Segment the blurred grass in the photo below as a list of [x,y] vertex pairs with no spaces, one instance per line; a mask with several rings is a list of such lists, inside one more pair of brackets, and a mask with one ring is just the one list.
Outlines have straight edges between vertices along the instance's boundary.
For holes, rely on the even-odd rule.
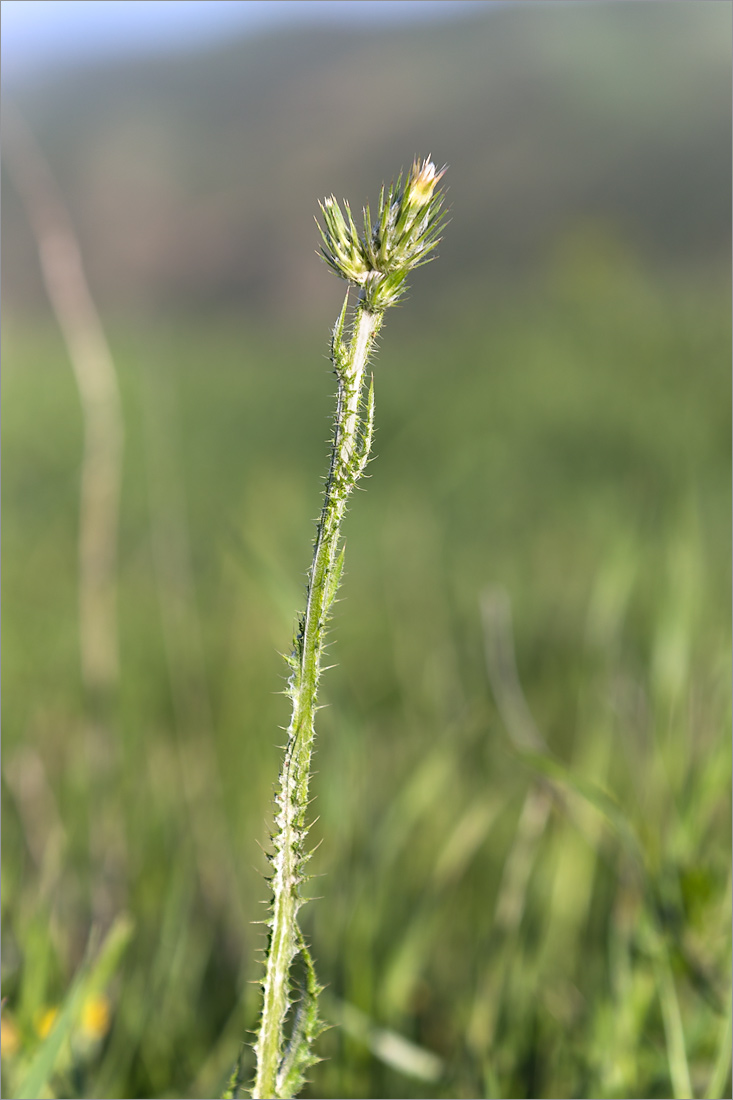
[[[377,437],[372,479],[347,522],[347,575],[334,626],[334,668],[326,676],[316,764],[314,896],[303,916],[335,1027],[325,1035],[309,1095],[403,1097],[670,1096],[688,1071],[695,1096],[726,1095],[730,876],[729,293],[724,280],[653,276],[625,249],[587,225],[570,234],[536,285],[452,299],[418,327],[407,305],[391,323],[376,369]],[[120,561],[122,680],[112,723],[117,752],[90,788],[76,636],[76,534],[81,425],[71,374],[56,332],[9,316],[4,331],[4,755],[3,974],[7,1027],[15,1030],[5,1066],[11,1094],[39,1043],[38,1015],[63,999],[94,923],[106,928],[121,911],[133,917],[136,933],[109,988],[110,1029],[90,1044],[72,1035],[55,1096],[217,1096],[256,1014],[261,908],[268,808],[279,759],[283,663],[309,557],[333,391],[322,332],[275,332],[230,318],[133,324],[112,333],[128,425]],[[533,721],[569,777],[563,795],[513,749],[487,675],[479,600],[497,585],[511,600],[519,677]],[[599,788],[613,798],[642,852],[641,865],[583,792]],[[399,1035],[443,1060],[422,1063],[394,1041]],[[419,1077],[422,1065],[443,1067],[437,1083]]]

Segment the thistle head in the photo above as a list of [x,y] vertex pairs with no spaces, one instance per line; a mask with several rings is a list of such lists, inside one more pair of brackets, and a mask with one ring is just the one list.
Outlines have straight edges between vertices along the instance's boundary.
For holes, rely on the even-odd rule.
[[371,312],[381,312],[398,301],[407,288],[406,279],[409,271],[431,260],[445,222],[442,210],[444,192],[436,188],[447,168],[437,169],[428,157],[421,164],[417,159],[404,182],[401,174],[388,190],[382,189],[374,223],[368,206],[364,210],[363,232],[357,232],[348,204],[344,202],[345,215],[332,195],[321,204],[324,225],[319,227],[324,246],[321,250],[324,259],[338,276],[362,288],[362,300]]

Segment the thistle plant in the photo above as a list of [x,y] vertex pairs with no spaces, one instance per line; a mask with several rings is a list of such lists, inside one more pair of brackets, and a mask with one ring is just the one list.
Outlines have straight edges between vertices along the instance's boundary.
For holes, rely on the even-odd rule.
[[[332,450],[307,586],[305,610],[299,619],[289,662],[290,674],[287,691],[293,707],[276,797],[271,879],[272,895],[262,1013],[255,1047],[257,1062],[253,1098],[288,1098],[296,1096],[304,1082],[306,1069],[317,1061],[312,1044],[323,1029],[318,1012],[319,985],[309,951],[298,924],[298,913],[305,900],[300,891],[306,878],[309,788],[319,682],[328,618],[339,585],[344,558],[341,528],[349,496],[364,472],[371,449],[374,418],[374,376],[366,384],[367,369],[386,310],[399,302],[406,290],[409,271],[431,260],[444,223],[442,191],[437,187],[443,173],[428,159],[414,163],[410,172],[381,193],[374,221],[367,206],[363,212],[363,232],[358,232],[347,202],[342,210],[333,195],[320,204],[323,217],[321,253],[328,266],[350,285],[331,337],[331,358],[338,383]],[[285,1032],[293,998],[293,967],[299,957],[300,993],[287,1038]],[[351,287],[359,289],[350,315],[349,304]]]

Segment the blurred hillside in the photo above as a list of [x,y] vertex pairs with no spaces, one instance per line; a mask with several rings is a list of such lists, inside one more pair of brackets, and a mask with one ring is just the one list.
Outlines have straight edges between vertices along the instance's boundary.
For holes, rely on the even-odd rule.
[[[93,287],[104,312],[232,307],[249,312],[301,313],[332,294],[328,272],[313,261],[315,199],[333,191],[357,204],[376,193],[381,180],[418,153],[450,164],[451,229],[443,247],[439,281],[430,270],[421,276],[420,303],[427,309],[449,285],[459,295],[467,282],[508,280],[531,273],[580,224],[623,239],[652,263],[698,269],[727,262],[730,236],[730,4],[675,3],[517,4],[460,17],[448,24],[365,30],[309,28],[245,37],[213,49],[102,65],[26,86],[15,97],[47,153],[78,228]],[[45,303],[34,254],[16,195],[8,186],[3,210],[5,303],[32,310]]]

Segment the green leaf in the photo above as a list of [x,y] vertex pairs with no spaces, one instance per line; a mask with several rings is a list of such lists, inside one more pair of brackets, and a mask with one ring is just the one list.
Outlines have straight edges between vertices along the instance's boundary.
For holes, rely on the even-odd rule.
[[523,750],[513,747],[513,752],[525,763],[560,789],[578,796],[595,809],[606,821],[624,845],[645,877],[645,861],[642,846],[622,808],[612,795],[594,783],[584,779],[574,773],[548,751],[542,752]]
[[731,1067],[731,1045],[730,1038],[733,1015],[733,1006],[729,997],[727,1010],[721,1024],[718,1041],[718,1049],[709,1084],[704,1095],[711,1100],[722,1100],[729,1080]]
[[333,603],[341,580],[345,557],[345,543],[341,549],[337,557],[327,583],[327,589],[325,603],[325,611],[328,612]]
[[362,422],[359,447],[356,457],[356,466],[354,478],[355,483],[361,476],[366,466],[370,454],[373,436],[374,418],[374,378],[372,373],[368,393],[366,415]]
[[305,969],[304,979],[301,984],[301,998],[296,1012],[291,1035],[282,1061],[277,1080],[277,1096],[283,1100],[296,1096],[305,1083],[305,1071],[320,1060],[312,1051],[314,1042],[326,1027],[318,1013],[318,998],[323,988],[318,982],[312,958],[299,927],[297,931],[298,949]]

